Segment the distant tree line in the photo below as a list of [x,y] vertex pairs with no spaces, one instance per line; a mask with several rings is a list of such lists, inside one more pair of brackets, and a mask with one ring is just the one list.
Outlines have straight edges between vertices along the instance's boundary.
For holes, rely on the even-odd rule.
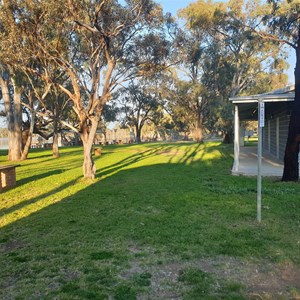
[[[298,27],[299,5],[296,1],[240,1],[216,2],[199,0],[179,11],[179,15],[186,23],[185,27],[179,26],[175,17],[168,13],[164,14],[160,5],[151,0],[128,0],[124,2],[113,0],[90,1],[76,0],[49,0],[34,2],[30,0],[3,0],[0,4],[0,93],[4,106],[3,114],[7,118],[9,143],[8,160],[26,159],[31,145],[32,135],[36,133],[46,138],[53,137],[53,156],[58,158],[58,134],[66,129],[76,132],[80,137],[83,147],[83,177],[94,179],[96,170],[92,155],[92,147],[97,130],[109,121],[117,121],[123,126],[134,130],[137,142],[141,141],[141,132],[145,124],[153,126],[159,131],[173,130],[187,134],[192,133],[196,141],[202,142],[204,131],[223,131],[225,143],[232,140],[232,110],[227,98],[244,94],[265,92],[288,83],[284,73],[287,68],[286,55],[282,45],[288,44],[298,51]],[[300,106],[297,99],[290,127],[295,131],[289,138],[293,151],[299,151],[299,143],[294,140],[300,133],[297,107]],[[298,93],[296,79],[296,98]]]

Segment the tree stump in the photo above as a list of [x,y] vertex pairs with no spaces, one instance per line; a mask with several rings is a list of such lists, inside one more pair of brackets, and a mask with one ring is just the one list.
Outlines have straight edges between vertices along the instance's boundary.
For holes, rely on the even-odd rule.
[[95,148],[94,151],[94,155],[97,156],[101,156],[101,150],[103,149],[99,148]]

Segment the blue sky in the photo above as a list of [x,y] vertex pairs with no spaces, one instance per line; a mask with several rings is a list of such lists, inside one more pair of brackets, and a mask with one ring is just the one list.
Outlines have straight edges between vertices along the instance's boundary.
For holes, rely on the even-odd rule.
[[177,10],[181,8],[187,7],[189,3],[195,2],[196,1],[186,0],[157,0],[156,2],[160,3],[162,5],[165,12],[170,12],[174,15],[176,15]]

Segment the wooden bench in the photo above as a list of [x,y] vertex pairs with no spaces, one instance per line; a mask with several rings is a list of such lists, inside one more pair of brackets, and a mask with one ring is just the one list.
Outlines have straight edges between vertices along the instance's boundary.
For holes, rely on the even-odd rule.
[[5,166],[0,166],[0,192],[1,194],[2,190],[10,188],[16,186],[16,173],[15,168],[21,165],[7,165]]

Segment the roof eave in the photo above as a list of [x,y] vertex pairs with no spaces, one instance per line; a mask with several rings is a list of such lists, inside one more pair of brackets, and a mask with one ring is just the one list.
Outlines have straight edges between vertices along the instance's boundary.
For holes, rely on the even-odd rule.
[[264,94],[251,96],[247,96],[233,97],[229,98],[229,101],[233,101],[231,102],[235,104],[242,103],[249,103],[262,101],[265,102],[285,102],[294,101],[295,95],[294,93],[290,93],[286,94]]

